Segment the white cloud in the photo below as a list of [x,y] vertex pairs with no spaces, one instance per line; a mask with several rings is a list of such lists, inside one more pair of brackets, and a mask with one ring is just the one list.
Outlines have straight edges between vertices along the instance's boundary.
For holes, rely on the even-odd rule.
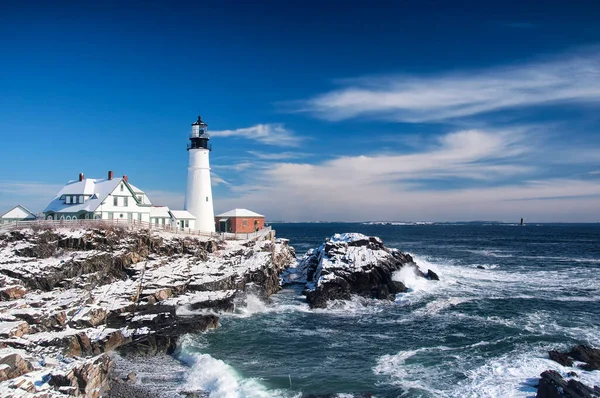
[[257,124],[257,125],[245,128],[241,128],[233,130],[212,131],[210,136],[217,137],[239,137],[260,142],[268,145],[288,147],[295,147],[300,145],[302,139],[292,131],[288,129],[282,124]]
[[258,159],[263,160],[277,160],[294,159],[298,159],[307,157],[311,156],[311,154],[300,152],[291,152],[293,151],[283,152],[267,153],[255,151],[248,151],[249,154]]
[[[597,213],[597,205],[600,194],[600,181],[586,181],[566,178],[534,179],[538,168],[523,163],[533,150],[525,134],[510,132],[489,132],[477,130],[467,130],[445,135],[416,153],[340,157],[317,164],[297,163],[275,163],[272,167],[253,174],[247,185],[231,188],[239,197],[219,200],[218,206],[223,208],[246,207],[266,214],[272,219],[301,220],[367,220],[372,219],[395,220],[463,220],[484,219],[515,220],[521,217],[543,221],[594,221],[587,218]],[[433,188],[428,182],[432,178],[444,180],[443,188],[436,183]],[[458,181],[471,181],[466,185],[458,185]]]
[[596,49],[585,54],[575,53],[544,62],[539,61],[510,67],[428,76],[393,76],[347,80],[342,82],[343,87],[298,103],[298,110],[312,113],[324,119],[339,120],[360,117],[375,117],[399,121],[418,122],[438,121],[475,115],[505,109],[563,102],[588,102],[600,100],[600,52]]
[[590,171],[589,174],[592,175],[600,175],[600,170],[593,170],[595,171]]

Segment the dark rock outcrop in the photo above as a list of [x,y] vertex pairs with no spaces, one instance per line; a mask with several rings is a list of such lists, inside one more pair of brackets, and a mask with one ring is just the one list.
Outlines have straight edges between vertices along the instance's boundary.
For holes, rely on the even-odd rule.
[[428,271],[426,275],[428,279],[433,280],[439,281],[439,276],[435,272],[430,269],[428,269]]
[[549,358],[564,366],[573,366],[573,360],[585,363],[579,366],[581,369],[589,371],[594,370],[600,370],[600,349],[594,348],[584,345],[576,345],[568,352],[549,351]]
[[557,351],[549,351],[549,355],[550,359],[564,366],[572,366],[573,362],[573,360],[569,357],[567,353],[561,353]]
[[568,355],[578,361],[586,363],[580,366],[582,369],[590,371],[593,370],[600,370],[600,349],[598,349],[583,345],[577,345],[570,351]]
[[591,398],[600,396],[600,388],[597,387],[591,388],[574,379],[565,380],[559,373],[553,370],[547,370],[542,373],[536,396],[538,398]]
[[[557,372],[553,370],[547,370],[541,374],[537,395],[538,398],[583,398],[600,397],[600,387],[596,386],[590,387],[572,378],[566,380]],[[578,367],[585,370],[600,370],[600,350],[584,345],[577,345],[568,352],[549,351],[549,358],[566,367],[572,366],[575,360],[584,363]],[[578,377],[575,372],[568,372],[568,377]]]
[[401,282],[392,279],[393,273],[406,266],[413,267],[415,273],[422,277],[426,276],[416,266],[411,256],[394,249],[386,248],[379,237],[368,237],[359,233],[335,234],[317,249],[310,250],[301,261],[299,268],[306,276],[306,285],[305,294],[311,308],[325,308],[329,300],[348,300],[353,294],[369,298],[394,300],[395,294],[408,291],[406,286]]

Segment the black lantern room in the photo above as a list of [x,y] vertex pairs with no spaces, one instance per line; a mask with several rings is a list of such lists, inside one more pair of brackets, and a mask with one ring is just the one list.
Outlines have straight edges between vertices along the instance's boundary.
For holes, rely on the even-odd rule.
[[196,122],[192,124],[192,131],[190,135],[190,139],[191,143],[188,146],[187,150],[194,149],[206,149],[211,150],[211,147],[208,142],[210,138],[208,134],[208,125],[203,121],[199,115]]

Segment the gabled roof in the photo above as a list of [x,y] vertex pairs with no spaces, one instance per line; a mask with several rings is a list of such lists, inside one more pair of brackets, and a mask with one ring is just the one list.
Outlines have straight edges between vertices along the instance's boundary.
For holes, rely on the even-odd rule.
[[215,216],[218,217],[263,217],[264,219],[264,215],[259,214],[246,209],[234,209],[227,212]]
[[152,206],[150,209],[150,217],[154,217],[169,218],[171,217],[169,212],[169,208],[166,206]]
[[17,205],[0,216],[0,218],[11,219],[15,218],[26,219],[35,219],[36,215],[22,205]]
[[[76,213],[80,211],[91,212],[95,211],[107,197],[111,193],[113,192],[123,179],[117,178],[111,180],[105,179],[88,179],[81,181],[70,181],[66,186],[62,188],[51,202],[44,210],[44,212],[59,212]],[[65,204],[63,195],[90,195],[91,197],[83,203],[71,204]],[[96,197],[94,198],[94,193]]]
[[143,191],[135,186],[129,183],[128,184],[132,191],[136,194],[144,194],[144,191]]
[[185,210],[170,210],[170,212],[173,218],[178,219],[196,219],[196,217],[189,212]]

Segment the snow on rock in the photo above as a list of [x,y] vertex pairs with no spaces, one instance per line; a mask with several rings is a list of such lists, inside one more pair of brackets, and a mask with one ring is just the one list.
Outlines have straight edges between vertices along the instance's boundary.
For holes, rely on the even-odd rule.
[[127,352],[151,354],[174,349],[178,336],[217,327],[219,311],[233,311],[247,288],[258,289],[267,296],[280,289],[279,275],[295,258],[295,253],[286,240],[268,241],[219,241],[204,237],[192,237],[156,231],[134,231],[108,226],[103,228],[30,229],[0,233],[0,396],[29,396],[42,393],[48,396],[81,395],[101,395],[107,386],[111,360],[105,353],[117,349]]
[[[317,248],[309,250],[292,272],[291,268],[284,276],[284,281],[288,283],[297,283],[304,280],[306,284],[305,294],[312,309],[326,307],[328,301],[341,299],[348,300],[353,294],[376,299],[394,299],[396,293],[408,291],[402,282],[393,280],[392,274],[405,266],[413,267],[418,272],[411,256],[403,253],[396,249],[388,249],[380,238],[367,236],[359,233],[345,233],[334,235]],[[420,277],[426,277],[421,272]]]

